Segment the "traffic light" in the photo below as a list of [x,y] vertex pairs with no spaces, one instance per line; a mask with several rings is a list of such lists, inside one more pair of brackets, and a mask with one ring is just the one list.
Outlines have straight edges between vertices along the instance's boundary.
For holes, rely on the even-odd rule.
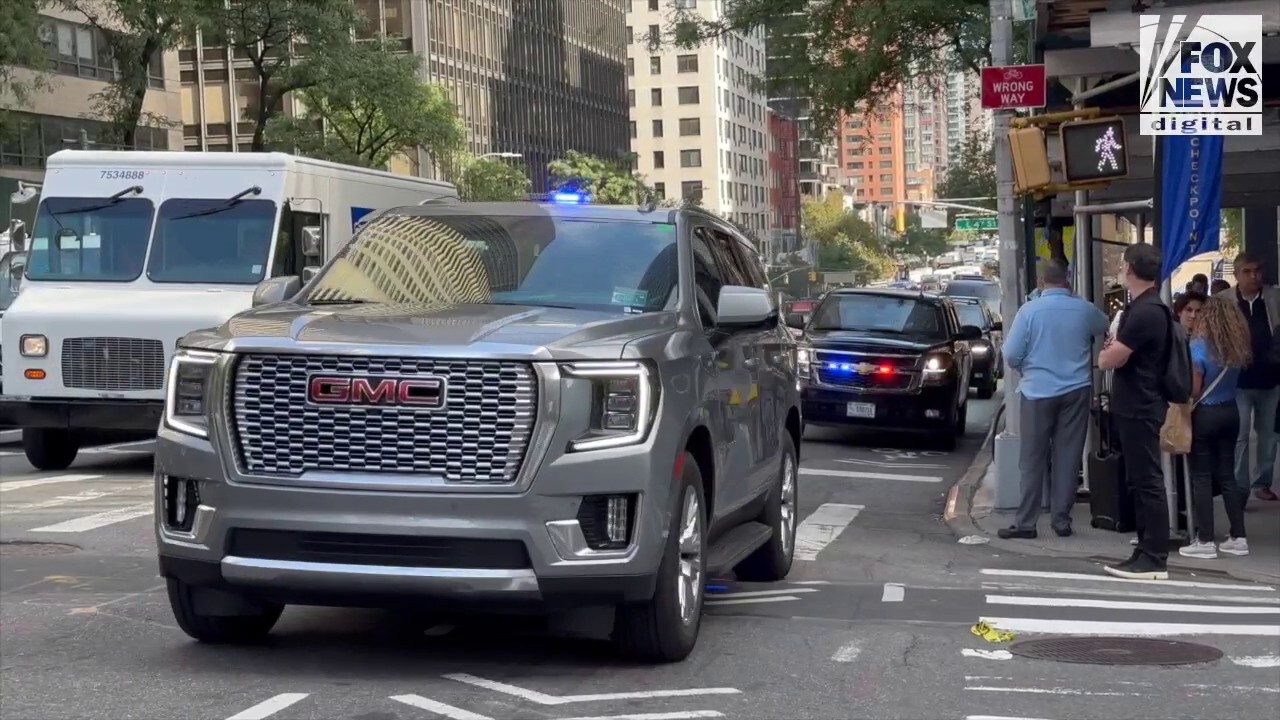
[[1067,183],[1087,183],[1120,179],[1128,175],[1127,137],[1123,118],[1117,116],[1092,120],[1063,123],[1059,130],[1063,153],[1063,163],[1064,177]]
[[809,282],[817,282],[817,275],[816,271],[810,271],[808,274],[808,278]]
[[1027,193],[1050,185],[1052,181],[1048,160],[1044,132],[1040,127],[1026,127],[1009,130],[1008,137],[1013,159],[1016,193]]
[[906,209],[904,205],[899,205],[896,210],[896,226],[897,232],[902,233],[906,231]]

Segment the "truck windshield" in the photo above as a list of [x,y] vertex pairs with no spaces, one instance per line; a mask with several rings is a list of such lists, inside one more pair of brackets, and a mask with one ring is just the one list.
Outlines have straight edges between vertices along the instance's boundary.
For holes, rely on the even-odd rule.
[[357,302],[418,305],[499,304],[562,307],[613,312],[648,312],[664,309],[678,278],[675,225],[643,222],[531,216],[443,215],[387,215],[370,222],[345,246],[317,280],[304,301],[310,304],[333,304]]
[[147,267],[148,277],[155,282],[230,284],[256,285],[263,278],[274,233],[276,206],[272,200],[240,199],[170,199],[161,204]]
[[939,306],[933,303],[903,297],[856,294],[832,294],[826,298],[815,312],[810,329],[820,331],[848,331],[929,336],[940,337],[945,335],[945,325]]
[[30,241],[26,276],[32,280],[129,282],[136,279],[142,272],[154,210],[154,204],[146,198],[48,197],[41,202]]

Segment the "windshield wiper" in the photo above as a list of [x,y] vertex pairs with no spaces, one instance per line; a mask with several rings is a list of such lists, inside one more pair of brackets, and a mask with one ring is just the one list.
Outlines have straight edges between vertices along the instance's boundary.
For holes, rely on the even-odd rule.
[[341,305],[369,304],[373,301],[362,299],[319,299],[307,302],[306,306]]
[[507,306],[541,307],[561,309],[580,309],[574,306],[563,304],[557,304],[541,302],[522,302],[500,301],[492,301],[484,304]]
[[174,221],[188,219],[221,213],[234,207],[244,200],[245,196],[250,195],[256,196],[262,193],[261,187],[255,185],[229,198],[221,204],[209,209],[175,217],[169,220]]
[[127,194],[137,194],[143,192],[142,186],[135,185],[125,189],[109,197],[105,202],[88,206],[63,210],[57,212],[49,211],[51,217],[54,217],[56,223],[56,216],[67,214],[76,214],[95,211],[108,208],[124,200]]

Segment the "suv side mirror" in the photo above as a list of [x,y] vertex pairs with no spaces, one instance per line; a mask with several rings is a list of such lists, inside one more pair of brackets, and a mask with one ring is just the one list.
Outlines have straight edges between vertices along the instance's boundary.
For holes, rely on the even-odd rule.
[[322,257],[323,244],[322,229],[318,226],[307,226],[302,228],[301,234],[302,242],[302,252],[305,257],[312,258]]
[[785,322],[787,326],[796,329],[803,329],[806,322],[806,316],[802,313],[787,313],[785,316]]
[[310,266],[302,268],[301,281],[304,284],[308,283],[318,275],[320,268],[315,266]]
[[719,326],[746,326],[762,324],[776,315],[776,309],[768,291],[760,288],[726,285],[721,288],[717,311]]
[[298,276],[281,276],[265,280],[257,285],[252,296],[252,307],[256,307],[281,302],[290,298],[297,294],[303,285]]
[[955,338],[959,340],[971,341],[981,339],[983,333],[979,327],[971,325],[963,325]]
[[1003,331],[1003,323],[999,320],[995,320],[992,325],[992,329],[995,331]]

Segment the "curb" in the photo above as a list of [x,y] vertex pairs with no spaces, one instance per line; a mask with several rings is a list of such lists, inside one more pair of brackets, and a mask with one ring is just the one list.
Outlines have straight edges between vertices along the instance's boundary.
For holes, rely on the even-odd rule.
[[[1027,556],[1052,557],[1101,562],[1105,559],[1089,553],[1047,549],[1025,543],[1003,540],[982,529],[973,518],[973,500],[989,467],[994,460],[993,444],[1003,407],[996,415],[980,448],[970,465],[948,492],[943,519],[956,537],[979,536],[986,538],[988,547]],[[1272,574],[1247,570],[1207,568],[1201,566],[1187,565],[1175,560],[1176,553],[1168,559],[1170,570],[1225,577],[1249,582],[1280,583],[1280,573]]]

